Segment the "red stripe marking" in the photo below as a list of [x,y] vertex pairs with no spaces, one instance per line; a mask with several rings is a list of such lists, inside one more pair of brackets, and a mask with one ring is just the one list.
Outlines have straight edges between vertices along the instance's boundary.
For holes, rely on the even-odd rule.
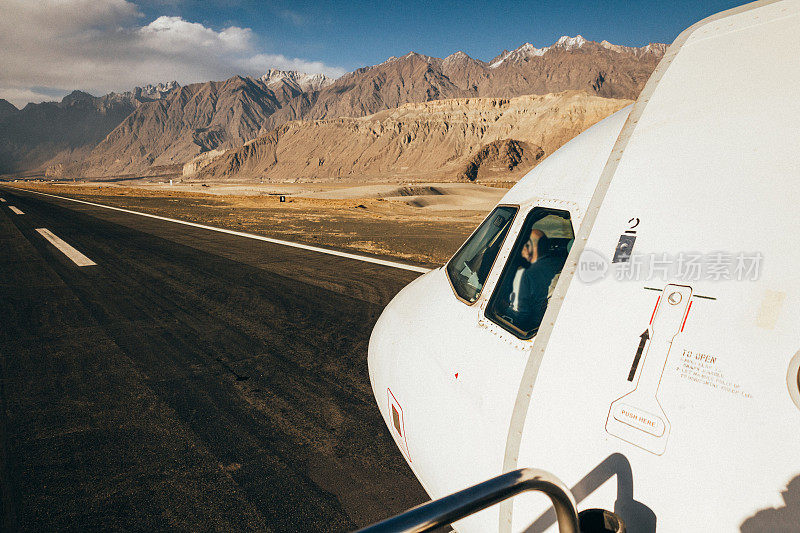
[[680,331],[683,332],[686,322],[688,318],[688,315],[691,309],[693,301],[690,301],[686,314],[683,321],[682,326]]
[[656,303],[649,323],[652,325],[654,317],[660,301],[660,296],[661,298],[660,294],[659,296]]

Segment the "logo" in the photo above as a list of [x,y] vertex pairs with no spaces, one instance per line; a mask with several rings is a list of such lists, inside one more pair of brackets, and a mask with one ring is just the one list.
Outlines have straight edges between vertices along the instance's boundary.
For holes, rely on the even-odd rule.
[[606,275],[609,269],[609,263],[606,257],[598,251],[590,249],[585,249],[582,253],[578,262],[577,267],[576,276],[581,282],[589,284],[603,279]]

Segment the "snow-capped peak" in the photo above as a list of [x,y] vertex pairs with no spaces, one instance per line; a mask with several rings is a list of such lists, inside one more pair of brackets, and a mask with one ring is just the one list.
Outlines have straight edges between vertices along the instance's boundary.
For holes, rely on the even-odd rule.
[[542,49],[537,48],[530,43],[525,43],[511,54],[515,53],[527,56],[540,56],[544,54],[550,47],[540,48]]
[[462,63],[465,61],[474,61],[469,55],[462,51],[458,51],[449,55],[443,59],[443,64],[447,65],[455,63],[456,64]]
[[651,43],[642,47],[632,47],[621,45],[616,45],[611,43],[606,40],[604,40],[599,43],[601,47],[610,50],[621,53],[627,53],[635,55],[639,57],[650,53],[659,55],[663,55],[666,50],[666,45],[662,43]]
[[565,36],[559,38],[556,43],[548,47],[538,48],[527,42],[518,48],[512,51],[505,51],[491,61],[489,67],[496,68],[506,61],[510,61],[515,62],[524,61],[532,57],[542,56],[551,49],[557,48],[567,50],[573,50],[582,47],[587,41],[580,35],[573,37]]
[[556,43],[551,47],[557,47],[562,48],[568,50],[579,48],[588,41],[579,34],[574,37],[570,37],[566,35],[560,37]]
[[419,58],[430,63],[433,59],[431,56],[429,56],[412,51],[403,56],[401,59]]
[[647,53],[651,53],[663,55],[667,49],[667,45],[663,43],[651,43],[638,49],[644,54]]
[[459,50],[448,56],[444,59],[468,59],[469,57],[466,53],[460,50]]
[[334,79],[322,74],[311,74],[294,71],[286,71],[275,69],[270,69],[259,79],[268,85],[274,84],[283,81],[296,85],[304,92],[318,90],[333,83]]
[[176,89],[180,87],[177,81],[172,81],[167,83],[147,84],[141,87],[140,86],[142,96],[153,98],[160,98]]
[[511,52],[504,50],[500,55],[490,62],[489,68],[496,68],[504,62],[508,60],[515,62],[526,60],[527,58],[541,56],[548,51],[551,47],[539,48],[527,42]]
[[140,87],[136,87],[131,91],[119,94],[123,97],[139,100],[156,100],[163,99],[171,95],[176,90],[180,88],[180,84],[176,81],[166,82],[168,83],[147,84]]
[[[530,43],[526,43],[511,52],[505,50],[489,62],[489,67],[494,69],[507,62],[515,63],[525,61],[536,56],[542,56],[547,52],[555,49],[569,51],[580,49],[585,45],[593,42],[587,40],[579,34],[574,37],[563,35],[552,46],[537,48]],[[605,40],[599,43],[592,43],[609,50],[621,53],[626,53],[641,57],[647,54],[664,55],[667,45],[659,43],[651,43],[643,47],[632,47],[616,45]]]

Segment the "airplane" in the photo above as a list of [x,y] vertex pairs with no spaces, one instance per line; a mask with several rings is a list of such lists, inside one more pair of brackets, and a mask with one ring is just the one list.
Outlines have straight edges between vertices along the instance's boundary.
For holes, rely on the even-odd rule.
[[[415,510],[373,531],[426,531],[434,524],[450,523],[457,532],[571,531],[561,518],[597,508],[630,531],[800,531],[800,282],[800,248],[796,235],[800,202],[800,0],[761,0],[713,15],[684,30],[666,52],[635,103],[593,126],[544,160],[514,186],[447,264],[416,279],[394,297],[375,324],[368,350],[369,373],[376,402],[400,452],[434,502],[416,513],[426,519],[412,526]],[[431,513],[454,503],[453,492],[461,499],[481,493],[485,505],[432,520]],[[512,498],[508,482],[528,477],[555,488],[546,494],[525,493]]]

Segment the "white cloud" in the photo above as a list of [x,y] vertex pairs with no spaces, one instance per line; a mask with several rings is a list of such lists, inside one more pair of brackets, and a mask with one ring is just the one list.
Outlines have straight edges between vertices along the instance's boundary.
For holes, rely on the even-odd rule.
[[221,31],[217,32],[200,24],[186,21],[179,17],[161,16],[149,24],[141,28],[137,32],[140,46],[162,51],[167,51],[172,54],[183,54],[202,51],[202,53],[215,52],[249,52],[252,48],[252,33],[251,29],[232,26]]
[[128,90],[137,85],[174,80],[184,83],[224,79],[236,74],[260,75],[269,68],[291,69],[337,76],[344,73],[343,69],[312,61],[258,50],[252,29],[232,26],[218,30],[177,17],[163,16],[147,23],[134,3],[125,0],[0,0],[0,51],[0,96],[20,107],[29,101],[40,101],[52,99],[34,88],[61,89],[65,94],[73,89],[82,89],[96,94]]

